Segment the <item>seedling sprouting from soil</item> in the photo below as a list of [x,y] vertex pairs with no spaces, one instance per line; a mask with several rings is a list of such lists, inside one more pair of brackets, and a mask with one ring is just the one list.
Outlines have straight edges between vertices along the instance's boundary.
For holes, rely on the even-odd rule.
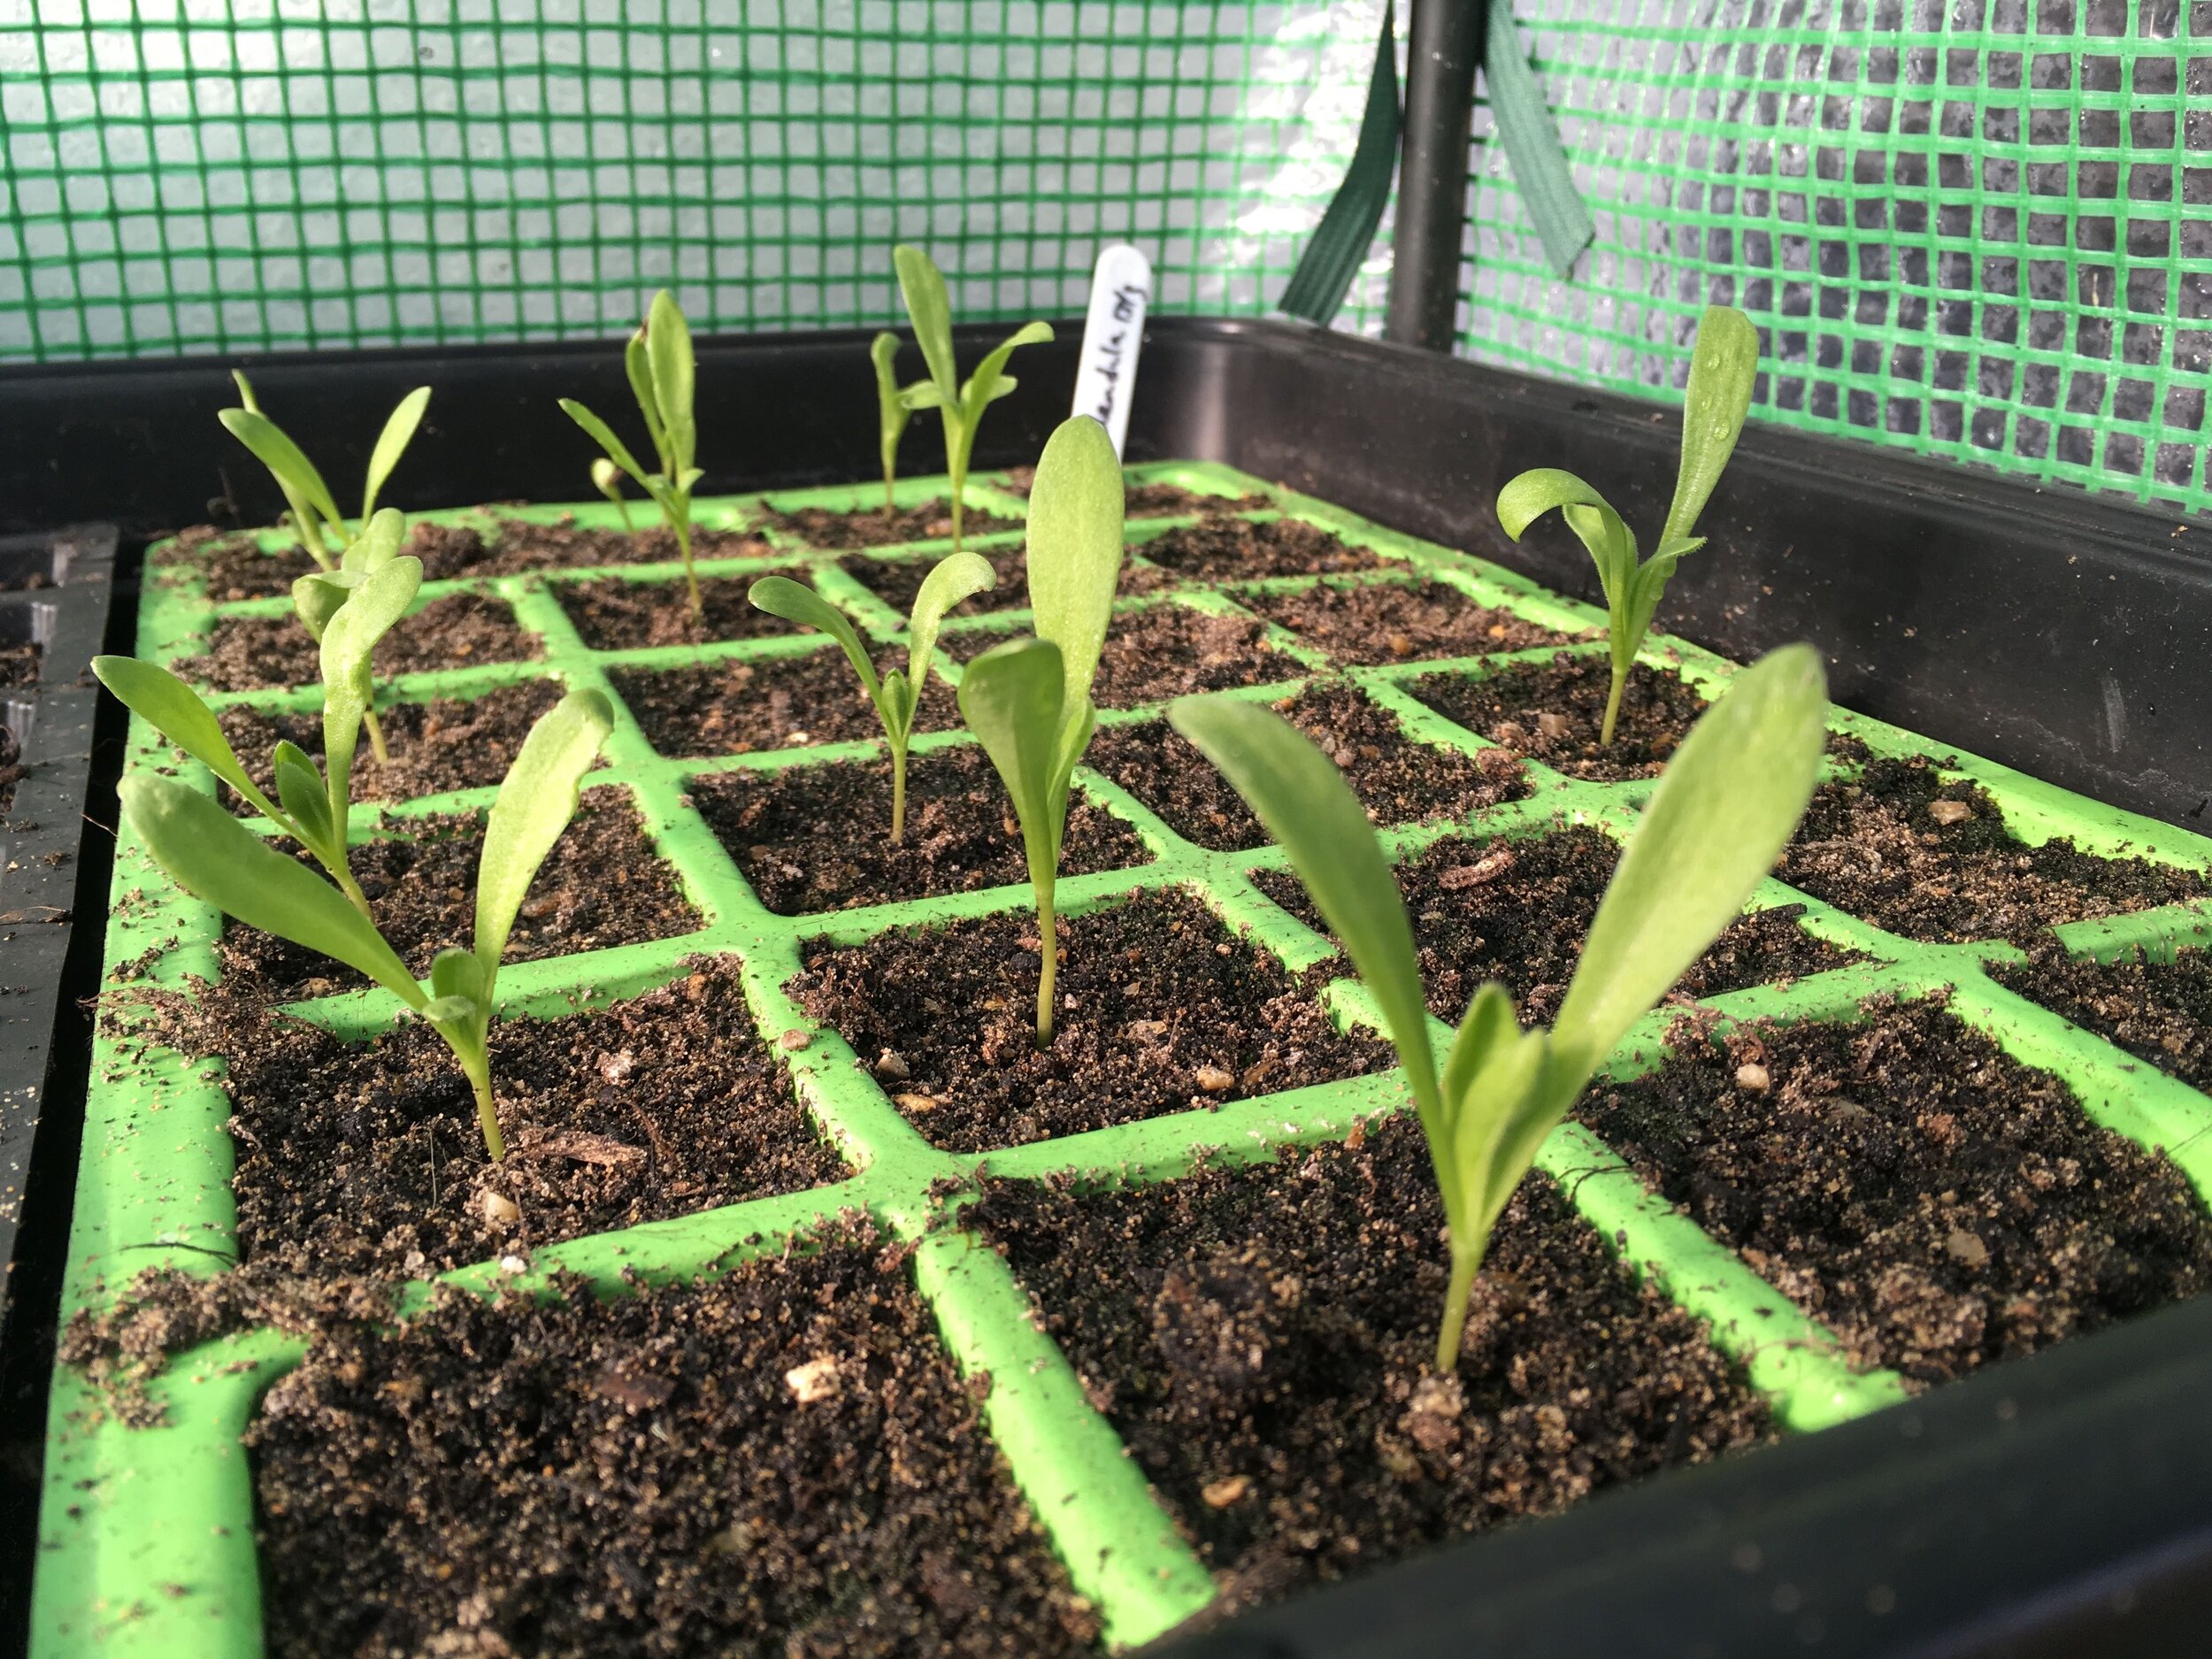
[[[417,557],[393,555],[370,569],[305,576],[296,589],[295,605],[319,643],[324,690],[324,766],[287,740],[274,750],[275,800],[262,791],[236,758],[213,712],[193,688],[161,666],[119,656],[98,656],[91,665],[103,684],[126,705],[227,784],[271,825],[307,849],[363,919],[370,915],[368,902],[347,865],[346,843],[353,759],[373,695],[371,659],[375,644],[406,611],[420,586],[422,567]],[[357,546],[396,544],[397,512],[386,509]]]
[[1028,518],[1028,581],[1036,635],[993,648],[967,664],[957,692],[960,711],[998,770],[1015,807],[1039,915],[1041,964],[1036,1010],[1036,1036],[1040,1048],[1051,1042],[1056,964],[1054,896],[1072,774],[1097,724],[1089,694],[1102,652],[1122,560],[1123,491],[1120,465],[1104,428],[1087,415],[1065,421],[1048,440],[1036,473]]
[[[477,882],[474,950],[449,947],[434,956],[426,990],[381,935],[349,876],[344,895],[256,834],[206,794],[178,780],[149,773],[127,778],[118,786],[124,813],[156,862],[188,892],[246,924],[333,957],[383,986],[440,1033],[470,1082],[489,1156],[504,1156],[488,1060],[488,1030],[498,970],[510,932],[533,879],[574,812],[580,783],[612,726],[611,709],[603,693],[573,690],[532,727],[488,813]],[[288,759],[296,790],[275,810],[246,779],[204,705],[192,699],[207,725],[195,731],[191,711],[168,710],[196,741],[164,725],[164,733],[201,758],[280,827],[300,839],[303,827],[327,840],[328,820],[301,821],[329,807],[303,805],[311,762],[295,749]],[[163,672],[128,659],[108,658],[101,678],[115,689],[114,664],[157,676]],[[339,869],[343,869],[343,817],[335,825]],[[279,754],[280,793],[287,777],[288,757]],[[332,620],[335,630],[356,599]]]
[[872,343],[871,355],[877,382],[879,419],[879,448],[885,489],[884,513],[887,519],[895,515],[895,490],[897,448],[912,412],[896,381],[895,361],[899,343],[896,335],[887,331],[878,334]]
[[591,463],[590,474],[594,486],[616,507],[626,533],[634,533],[634,528],[627,502],[620,488],[621,470],[612,460],[603,457]]
[[[291,525],[308,552],[325,571],[335,569],[331,549],[344,550],[355,538],[323,477],[292,439],[263,413],[245,374],[233,371],[243,406],[221,410],[218,418],[268,469],[286,498]],[[379,493],[417,431],[431,396],[431,387],[422,386],[405,395],[388,418],[371,456],[357,526],[365,533],[372,519]]]
[[1743,311],[1714,305],[1704,311],[1697,332],[1686,388],[1678,482],[1657,548],[1649,560],[1640,564],[1637,538],[1597,490],[1571,472],[1546,467],[1520,473],[1500,490],[1495,509],[1504,532],[1517,541],[1532,521],[1555,507],[1594,557],[1608,606],[1611,683],[1600,741],[1611,743],[1627,677],[1663,591],[1680,558],[1704,545],[1692,532],[1736,444],[1748,408],[1757,370],[1757,330]]
[[703,598],[693,565],[691,493],[703,472],[695,466],[696,433],[694,409],[695,360],[688,326],[672,295],[663,289],[652,300],[646,322],[628,342],[625,354],[626,370],[657,460],[657,470],[649,473],[604,421],[576,400],[561,398],[560,407],[600,445],[608,458],[634,479],[661,510],[664,524],[675,534],[685,570],[690,614],[695,622],[703,619]]
[[862,681],[883,726],[893,766],[892,843],[903,842],[908,749],[941,619],[949,610],[971,595],[995,585],[995,572],[988,560],[973,552],[954,552],[933,566],[919,587],[910,618],[907,671],[894,671],[879,680],[866,646],[849,619],[812,589],[787,577],[771,576],[757,580],[748,591],[750,603],[764,612],[821,630],[836,640]]
[[1495,981],[1479,988],[1438,1074],[1411,929],[1393,876],[1363,807],[1332,763],[1304,735],[1270,710],[1223,697],[1186,698],[1171,707],[1170,722],[1224,772],[1279,844],[1378,1007],[1402,1061],[1432,1160],[1448,1225],[1451,1272],[1435,1362],[1440,1372],[1455,1369],[1470,1292],[1497,1218],[1546,1138],[1630,1025],[1653,1006],[1732,920],[1781,851],[1809,801],[1824,744],[1824,677],[1816,651],[1799,644],[1773,652],[1741,673],[1687,734],[1654,794],[1609,884],[1552,1028],[1521,1032],[1509,993]]
[[[405,529],[403,514],[388,508],[378,511],[343,554],[337,570],[310,573],[295,580],[292,591],[296,613],[311,636],[320,645],[328,624],[348,600],[359,593],[371,577],[396,561]],[[363,707],[362,722],[371,740],[373,753],[380,764],[388,763],[389,755],[375,710],[373,680]],[[419,561],[408,560],[419,571]]]
[[904,244],[894,250],[894,261],[904,301],[930,376],[899,394],[907,410],[938,409],[943,423],[955,550],[960,549],[964,510],[963,493],[976,433],[982,413],[990,403],[1014,391],[1018,381],[1002,371],[1012,351],[1022,345],[1050,342],[1054,334],[1043,321],[1028,322],[988,353],[964,383],[957,380],[948,294],[942,275],[925,251]]

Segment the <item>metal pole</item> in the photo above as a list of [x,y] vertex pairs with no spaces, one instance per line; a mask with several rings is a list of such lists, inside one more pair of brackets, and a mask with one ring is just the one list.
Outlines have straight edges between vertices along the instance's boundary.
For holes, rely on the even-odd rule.
[[1469,171],[1473,77],[1485,33],[1486,0],[1411,0],[1406,96],[1393,265],[1384,334],[1389,342],[1447,352],[1454,346]]

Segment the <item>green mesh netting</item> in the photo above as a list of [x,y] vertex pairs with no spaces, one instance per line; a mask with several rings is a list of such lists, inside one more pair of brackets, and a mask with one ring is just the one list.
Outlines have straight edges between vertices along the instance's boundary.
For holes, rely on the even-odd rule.
[[[1178,4],[1166,0],[703,0],[659,7],[604,0],[0,0],[0,356],[38,359],[607,334],[629,325],[652,287],[671,284],[703,327],[778,329],[887,321],[898,309],[884,252],[895,238],[925,241],[956,276],[956,303],[975,318],[1074,311],[1101,240],[1133,239],[1156,259],[1162,310],[1258,313],[1273,303],[1340,177],[1358,128],[1380,0]],[[2212,337],[2212,112],[2185,108],[2212,80],[2191,38],[2212,19],[2158,0],[1514,0],[1600,235],[1568,284],[1551,279],[1479,109],[1465,287],[1466,350],[1480,358],[1645,394],[1680,383],[1697,310],[1729,299],[1771,330],[1764,418],[2197,509],[2212,506],[2201,430]],[[1386,281],[1388,221],[1337,324],[1372,333]]]

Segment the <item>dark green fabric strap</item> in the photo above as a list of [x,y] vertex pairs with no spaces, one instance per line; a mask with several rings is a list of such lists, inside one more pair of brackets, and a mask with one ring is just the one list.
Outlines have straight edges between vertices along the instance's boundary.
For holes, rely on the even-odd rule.
[[1558,131],[1519,38],[1509,0],[1491,0],[1482,64],[1498,137],[1505,150],[1513,178],[1555,274],[1567,279],[1578,257],[1594,240],[1594,226],[1572,178]]
[[1401,116],[1393,16],[1394,0],[1384,0],[1380,34],[1366,104],[1356,148],[1343,180],[1314,233],[1279,303],[1281,311],[1325,326],[1333,318],[1371,244],[1389,196],[1398,157]]
[[[1369,94],[1355,150],[1343,180],[1315,231],[1279,303],[1280,311],[1325,326],[1334,317],[1373,239],[1389,195],[1398,157],[1402,116],[1394,51],[1394,0],[1386,0]],[[1594,227],[1571,177],[1559,134],[1523,49],[1508,0],[1490,0],[1483,64],[1499,140],[1551,265],[1564,279],[1577,257],[1594,240]]]

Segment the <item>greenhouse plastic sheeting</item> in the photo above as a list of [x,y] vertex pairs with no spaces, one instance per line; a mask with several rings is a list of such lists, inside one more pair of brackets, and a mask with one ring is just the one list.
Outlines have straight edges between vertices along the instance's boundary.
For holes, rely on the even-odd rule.
[[[1262,313],[1279,294],[1351,151],[1380,14],[1378,0],[1302,4],[712,0],[691,6],[477,0],[389,6],[174,0],[0,0],[0,106],[6,198],[0,209],[0,356],[41,359],[607,334],[633,321],[651,288],[669,283],[704,328],[772,331],[891,320],[888,242],[923,241],[954,273],[964,315],[1071,314],[1102,240],[1133,239],[1156,260],[1162,310]],[[1769,333],[1760,417],[2190,508],[2208,506],[2202,426],[2212,343],[2212,113],[2184,107],[2212,78],[2192,41],[2212,14],[2162,0],[1515,0],[1516,12],[1599,234],[1568,282],[1551,276],[1479,107],[1464,288],[1465,350],[1489,361],[1658,396],[1681,383],[1697,311],[1712,299],[1741,304]],[[1337,325],[1373,332],[1386,278],[1388,220]]]

